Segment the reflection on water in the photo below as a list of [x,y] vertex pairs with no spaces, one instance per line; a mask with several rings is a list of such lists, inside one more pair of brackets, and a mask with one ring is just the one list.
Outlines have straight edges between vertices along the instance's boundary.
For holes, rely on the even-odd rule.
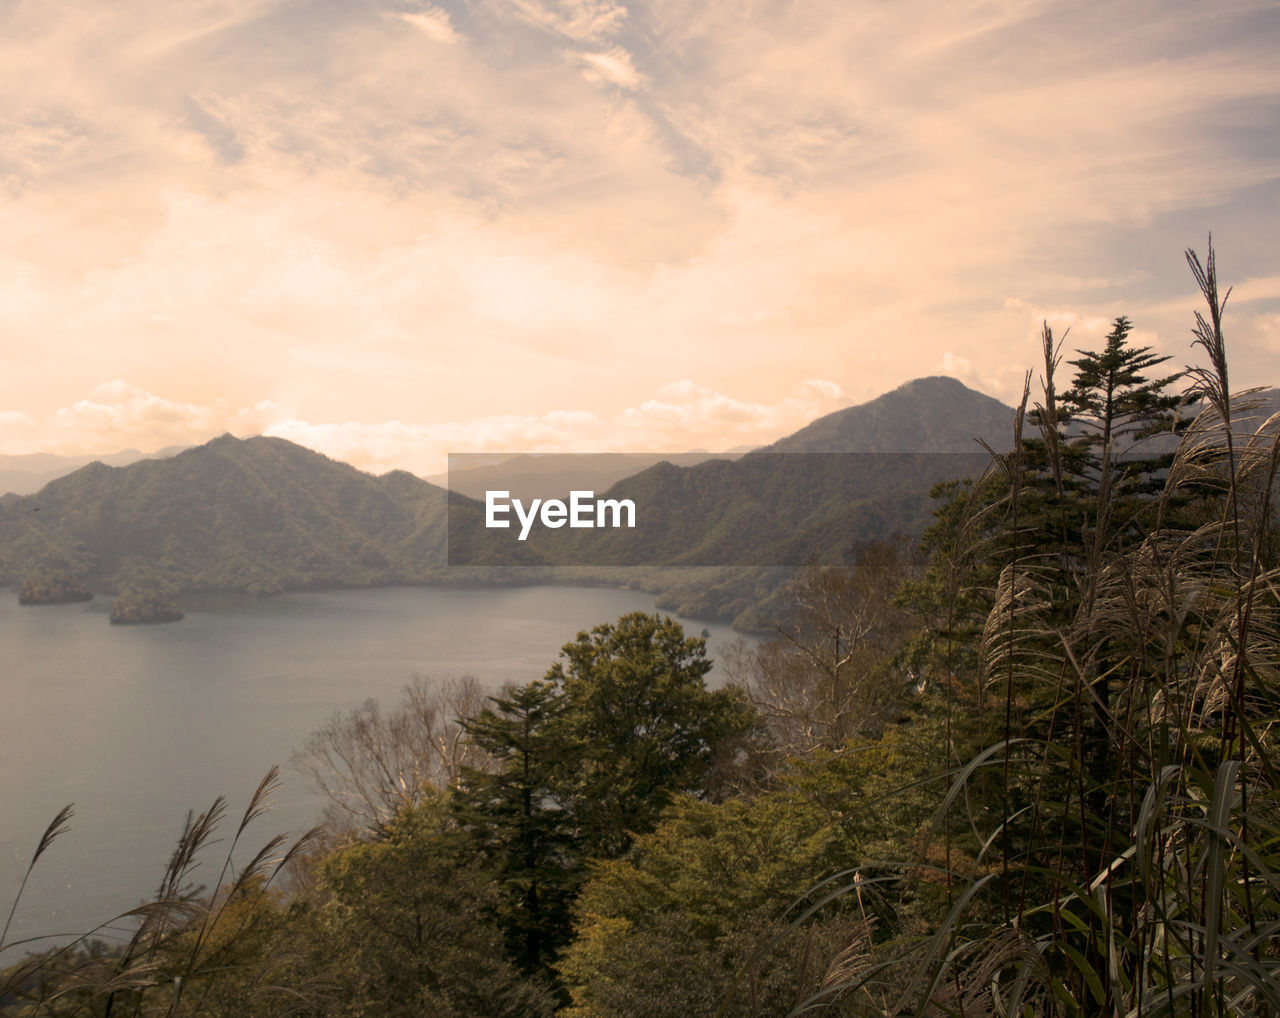
[[[108,626],[106,601],[60,606],[18,607],[14,591],[0,591],[0,634],[5,658],[0,716],[0,903],[5,913],[45,825],[67,801],[77,804],[72,829],[50,848],[33,873],[9,939],[52,933],[79,933],[152,895],[188,810],[205,810],[217,795],[227,795],[235,821],[261,778],[272,764],[281,764],[284,783],[253,845],[285,829],[298,834],[317,819],[322,805],[288,766],[289,754],[336,710],[352,709],[370,696],[391,704],[414,673],[443,678],[471,674],[492,687],[539,678],[578,631],[633,611],[654,611],[652,597],[635,591],[595,588],[528,587],[501,589],[403,588],[297,594],[268,599],[226,596],[185,603],[187,618],[179,624],[136,627]],[[728,627],[686,622],[690,636],[709,628],[711,656],[736,636]]]

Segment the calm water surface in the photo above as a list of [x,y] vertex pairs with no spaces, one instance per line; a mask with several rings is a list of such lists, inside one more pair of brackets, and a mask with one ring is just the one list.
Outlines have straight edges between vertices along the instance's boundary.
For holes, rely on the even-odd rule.
[[[41,833],[61,805],[75,801],[73,827],[41,857],[8,938],[84,931],[152,895],[189,809],[204,810],[218,794],[230,799],[228,835],[261,777],[275,763],[285,779],[271,813],[258,822],[253,847],[280,831],[299,833],[317,820],[323,804],[288,765],[289,757],[334,711],[354,708],[371,696],[390,706],[414,673],[442,678],[472,674],[491,687],[540,677],[577,632],[631,611],[654,611],[653,597],[638,592],[597,588],[533,587],[510,589],[405,588],[296,594],[267,599],[228,597],[211,601],[176,625],[110,627],[106,600],[81,605],[20,607],[12,590],[0,590],[0,690],[0,926]],[[685,621],[690,636],[709,628],[711,657],[737,636],[727,627]],[[212,884],[218,872],[199,873]]]

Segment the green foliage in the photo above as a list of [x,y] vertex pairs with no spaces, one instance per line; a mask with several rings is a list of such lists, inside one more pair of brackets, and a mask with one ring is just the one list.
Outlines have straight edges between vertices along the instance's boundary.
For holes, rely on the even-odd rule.
[[[921,719],[846,744],[839,753],[821,753],[800,761],[773,792],[714,804],[685,797],[676,801],[653,832],[638,837],[625,857],[595,863],[577,905],[578,927],[559,967],[572,993],[574,1018],[664,1014],[787,1015],[800,999],[831,984],[847,966],[873,955],[880,926],[935,912],[943,890],[923,883],[912,900],[887,909],[868,881],[866,894],[839,895],[846,874],[914,843],[941,800],[945,785],[920,781],[934,770],[942,723]],[[911,793],[897,792],[903,784],[915,783]]]
[[663,616],[635,613],[580,634],[542,680],[509,690],[464,725],[471,742],[490,756],[489,771],[465,770],[453,807],[469,844],[501,888],[497,911],[512,959],[526,972],[547,971],[571,935],[570,910],[590,858],[614,858],[627,849],[633,837],[651,829],[675,794],[706,792],[724,747],[755,729],[755,712],[736,691],[708,691],[703,680],[710,666],[702,639],[686,638],[679,624]]
[[468,851],[474,852],[500,889],[496,909],[511,958],[526,972],[545,970],[568,937],[569,907],[581,877],[583,862],[568,785],[574,762],[567,752],[564,724],[565,698],[547,681],[514,688],[464,724],[470,740],[494,760],[491,771],[465,770],[454,798],[454,812],[462,826]]
[[[560,969],[573,989],[573,1016],[713,1014],[723,998],[736,1000],[729,1014],[785,1014],[796,1000],[795,967],[802,955],[806,938],[803,933],[773,945],[782,928],[775,922],[790,901],[840,862],[841,831],[832,819],[795,796],[773,796],[751,803],[736,800],[717,805],[682,798],[653,833],[641,836],[627,857],[597,864],[579,903],[580,927]],[[740,980],[737,972],[749,965],[750,977]]]
[[481,865],[444,850],[454,825],[442,796],[401,813],[375,840],[339,850],[324,860],[319,879],[317,924],[319,969],[334,986],[324,1014],[336,1016],[379,1015],[389,1018],[430,1015],[446,1018],[480,1015],[504,1018],[533,1018],[553,1012],[553,1000],[547,989],[523,978],[504,958],[501,932],[490,918],[497,892]]
[[93,596],[91,589],[68,571],[43,568],[31,574],[23,581],[19,593],[19,604],[28,605],[73,603],[91,600]]
[[757,725],[756,713],[737,689],[707,690],[704,679],[711,667],[702,638],[686,638],[679,624],[665,616],[631,613],[615,623],[600,625],[565,646],[546,678],[564,697],[563,732],[571,762],[568,790],[583,847],[589,856],[608,858],[624,852],[634,834],[650,829],[674,793],[704,791],[721,745],[749,734]]

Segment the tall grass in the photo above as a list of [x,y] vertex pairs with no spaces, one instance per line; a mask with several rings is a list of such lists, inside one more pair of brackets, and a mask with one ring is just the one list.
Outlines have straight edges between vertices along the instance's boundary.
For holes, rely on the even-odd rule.
[[[235,861],[250,825],[268,811],[271,796],[280,784],[274,766],[257,786],[224,849],[212,890],[196,882],[196,872],[216,845],[227,817],[227,801],[219,796],[204,813],[190,814],[152,900],[122,913],[63,946],[35,953],[0,974],[0,1013],[20,1015],[95,1016],[114,1018],[214,1014],[206,1005],[219,982],[234,980],[251,960],[238,947],[247,939],[267,900],[273,880],[314,842],[319,829],[312,829],[291,844],[283,834],[270,838],[241,866]],[[59,812],[41,838],[12,905],[0,942],[0,950],[35,946],[48,937],[9,942],[6,937],[31,872],[56,838],[67,832],[72,812],[69,806]],[[126,944],[108,947],[95,939],[124,925],[136,927]]]
[[[994,743],[948,770],[938,818],[914,862],[861,871],[858,902],[874,897],[886,939],[863,962],[799,1004],[795,1014],[1195,1016],[1280,1015],[1280,701],[1280,570],[1276,569],[1273,495],[1280,466],[1280,414],[1261,421],[1249,393],[1231,395],[1223,325],[1227,294],[1220,294],[1212,246],[1206,263],[1186,252],[1208,313],[1197,313],[1194,334],[1210,365],[1188,376],[1204,406],[1182,439],[1161,493],[1138,511],[1117,496],[1109,478],[1123,466],[1108,447],[1074,558],[1018,539],[1004,556],[981,640],[982,668],[971,706],[998,720]],[[1027,467],[1019,452],[1000,459],[1004,534],[1023,535]],[[1050,479],[1064,476],[1053,405],[1057,348],[1045,329],[1044,403],[1038,407]],[[928,931],[908,921],[906,902],[945,873],[948,896]],[[974,512],[990,512],[992,503],[973,499]]]

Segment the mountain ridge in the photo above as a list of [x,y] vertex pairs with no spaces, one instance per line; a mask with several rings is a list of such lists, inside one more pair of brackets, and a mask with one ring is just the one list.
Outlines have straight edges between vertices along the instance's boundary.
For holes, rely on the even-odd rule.
[[[743,589],[759,589],[758,578],[709,575],[703,590],[692,591],[674,573],[644,567],[624,577],[606,570],[572,570],[535,542],[502,552],[496,569],[471,570],[448,566],[449,521],[466,523],[466,540],[482,536],[483,506],[401,470],[376,476],[280,438],[258,436],[242,439],[226,434],[162,460],[144,460],[119,468],[94,462],[49,483],[37,493],[0,501],[0,583],[21,584],[35,574],[65,574],[100,591],[155,590],[168,594],[222,590],[266,594],[312,588],[462,582],[609,582],[639,585],[658,594],[694,598],[713,618],[744,607]],[[851,497],[848,488],[818,488],[800,458],[782,470],[766,469],[759,450],[735,460],[712,459],[687,468],[661,463],[615,483],[609,492],[649,489],[671,524],[653,540],[667,560],[678,559],[683,541],[699,552],[742,557],[758,546],[793,562],[821,543],[828,554],[865,536],[883,536],[898,524],[915,533],[928,513],[928,482],[896,489],[880,501]],[[972,407],[996,402],[961,385],[933,382],[913,388],[911,383],[870,402],[825,416],[765,449],[811,451],[823,440],[843,449],[881,450],[894,444],[884,431],[919,410],[927,424],[910,435],[927,452],[953,452],[937,420],[947,416],[951,429],[990,428],[993,412],[972,414]],[[705,587],[725,587],[709,604]],[[545,569],[512,571],[502,567],[540,565]],[[951,392],[949,400],[939,398],[939,384]],[[730,506],[720,489],[742,502]]]
[[65,455],[46,453],[36,453],[0,455],[0,496],[34,494],[46,484],[93,462],[102,462],[110,466],[124,466],[146,459],[168,458],[190,447],[183,445],[170,445],[149,454],[132,448],[101,455]]

